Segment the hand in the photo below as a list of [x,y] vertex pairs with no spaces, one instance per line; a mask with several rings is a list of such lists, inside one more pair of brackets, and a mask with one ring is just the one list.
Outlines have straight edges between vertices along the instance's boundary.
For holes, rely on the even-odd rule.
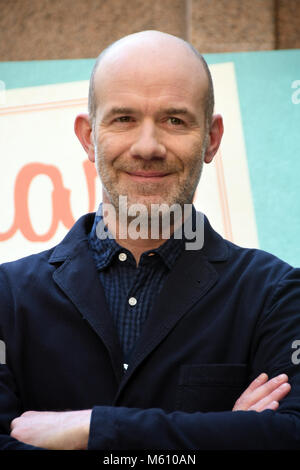
[[87,449],[90,425],[91,410],[81,410],[79,411],[53,412],[42,411],[44,412],[30,411],[26,412],[11,422],[11,437],[12,437],[27,444],[52,450],[83,450]]
[[255,379],[243,393],[235,403],[232,411],[244,410],[245,411],[252,410],[260,412],[267,409],[276,410],[279,405],[279,401],[287,395],[291,388],[290,384],[287,382],[289,377],[285,374],[279,375],[269,380],[267,374],[263,373]]

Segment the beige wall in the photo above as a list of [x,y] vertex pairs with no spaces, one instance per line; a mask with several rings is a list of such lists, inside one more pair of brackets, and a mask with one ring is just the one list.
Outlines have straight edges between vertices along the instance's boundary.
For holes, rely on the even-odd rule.
[[129,33],[147,29],[158,29],[190,40],[202,53],[296,48],[300,48],[300,0],[81,0],[0,0],[0,61],[38,60],[53,59],[88,58],[97,56],[102,49],[113,41]]

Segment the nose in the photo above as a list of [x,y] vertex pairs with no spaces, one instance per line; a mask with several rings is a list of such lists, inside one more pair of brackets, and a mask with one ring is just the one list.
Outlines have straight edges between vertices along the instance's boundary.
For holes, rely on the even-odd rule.
[[144,122],[138,130],[138,134],[130,149],[130,153],[133,157],[137,158],[141,158],[147,160],[158,158],[164,158],[166,153],[166,149],[164,145],[160,143],[157,137],[157,131],[153,122]]

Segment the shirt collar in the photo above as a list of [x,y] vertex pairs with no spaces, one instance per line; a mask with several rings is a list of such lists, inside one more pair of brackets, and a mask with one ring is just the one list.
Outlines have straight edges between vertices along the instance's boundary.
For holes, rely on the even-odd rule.
[[99,213],[100,206],[95,216],[94,221],[91,231],[89,235],[89,242],[92,249],[97,254],[96,259],[96,266],[98,270],[102,270],[111,264],[114,258],[115,254],[121,251],[121,247],[106,229],[104,225],[101,212]]
[[[121,252],[125,252],[134,260],[132,253],[117,243],[105,226],[103,222],[102,211],[102,203],[101,203],[95,216],[93,225],[89,237],[89,242],[92,249],[96,252],[97,256],[96,266],[98,270],[102,270],[112,264],[115,259],[115,255]],[[167,267],[171,270],[175,264],[176,260],[184,250],[184,245],[185,241],[184,237],[177,239],[173,235],[156,249],[149,250],[143,253],[139,262],[142,264],[148,259],[150,254],[157,254]]]

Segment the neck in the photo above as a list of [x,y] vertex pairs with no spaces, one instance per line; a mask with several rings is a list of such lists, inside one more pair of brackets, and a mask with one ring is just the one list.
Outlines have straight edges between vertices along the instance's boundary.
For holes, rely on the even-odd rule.
[[183,220],[182,216],[170,219],[170,217],[164,220],[168,221],[165,226],[161,219],[153,218],[148,218],[148,214],[140,215],[133,217],[128,216],[127,211],[120,211],[116,209],[103,197],[102,213],[103,217],[103,221],[114,238],[119,245],[129,250],[134,257],[138,266],[141,255],[146,251],[157,249],[160,246],[169,238],[173,235],[175,229],[182,226]]
[[[127,224],[120,223],[120,217],[116,216],[116,221],[112,221],[110,217],[103,215],[104,223],[119,245],[129,250],[135,258],[137,265],[138,265],[141,256],[144,252],[155,249],[162,245],[169,238],[174,234],[174,226],[170,225],[167,233],[163,233],[161,229],[156,231],[155,235],[152,237],[151,228],[151,220],[147,221],[143,225],[143,231],[140,227],[140,223],[136,226],[133,219],[129,219]],[[133,227],[129,224],[134,223]]]

